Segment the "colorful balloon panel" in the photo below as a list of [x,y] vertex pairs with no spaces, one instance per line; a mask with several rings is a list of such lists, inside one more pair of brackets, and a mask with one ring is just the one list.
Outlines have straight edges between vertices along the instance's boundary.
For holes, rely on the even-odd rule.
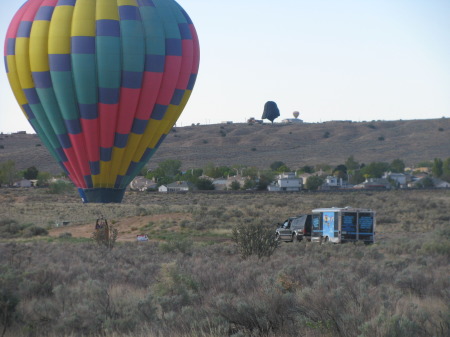
[[6,36],[4,53],[7,75],[16,98],[26,117],[43,142],[77,187],[85,202],[121,202],[126,187],[152,156],[175,123],[189,99],[197,77],[200,52],[196,30],[187,13],[174,0],[28,0],[18,11],[11,22]]

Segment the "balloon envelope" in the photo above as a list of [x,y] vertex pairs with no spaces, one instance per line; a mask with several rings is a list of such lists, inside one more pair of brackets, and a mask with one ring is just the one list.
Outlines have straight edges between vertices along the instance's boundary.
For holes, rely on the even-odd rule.
[[7,75],[15,96],[25,115],[38,135],[77,187],[85,202],[121,202],[126,187],[148,161],[176,122],[191,94],[197,75],[199,63],[199,45],[195,27],[186,12],[173,0],[28,0],[18,11],[12,20],[7,33],[4,52]]
[[299,112],[298,111],[294,111],[293,114],[294,117],[297,118],[299,117]]
[[280,116],[279,110],[276,103],[272,101],[267,101],[264,106],[263,115],[262,114],[262,119],[267,119],[271,121],[273,124],[273,122],[276,118]]

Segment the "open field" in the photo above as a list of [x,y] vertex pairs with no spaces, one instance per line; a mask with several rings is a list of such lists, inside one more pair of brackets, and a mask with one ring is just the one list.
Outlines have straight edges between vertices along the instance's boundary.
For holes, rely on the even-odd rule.
[[[4,327],[6,336],[211,336],[281,336],[329,337],[334,336],[444,337],[450,335],[450,190],[366,191],[323,193],[193,193],[184,194],[127,193],[121,205],[82,204],[76,194],[50,195],[43,189],[4,189],[0,191],[0,318],[0,336]],[[303,242],[282,244],[270,258],[241,258],[230,236],[233,226],[276,224],[289,216],[311,211],[315,207],[367,207],[377,211],[377,243],[368,246],[356,244],[324,245]],[[119,241],[111,251],[97,246],[89,238],[100,213],[119,229]],[[31,224],[49,229],[49,236],[25,237],[18,232],[12,236],[11,222]],[[135,234],[149,234],[150,242],[135,242]],[[55,223],[70,221],[67,226],[55,228]]]

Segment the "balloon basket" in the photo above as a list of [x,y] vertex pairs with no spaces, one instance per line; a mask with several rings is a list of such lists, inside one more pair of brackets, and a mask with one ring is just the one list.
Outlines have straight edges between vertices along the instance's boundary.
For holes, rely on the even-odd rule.
[[78,190],[84,204],[85,203],[120,203],[122,200],[125,193],[125,189],[105,188],[82,189],[78,189]]

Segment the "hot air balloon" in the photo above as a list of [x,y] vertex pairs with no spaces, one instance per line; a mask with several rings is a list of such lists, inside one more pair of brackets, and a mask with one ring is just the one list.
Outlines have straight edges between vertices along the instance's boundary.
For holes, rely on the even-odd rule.
[[276,103],[272,101],[267,101],[264,106],[263,115],[262,114],[262,119],[267,119],[271,121],[273,124],[273,122],[276,118],[280,116],[279,110]]
[[16,98],[26,117],[43,142],[77,187],[84,202],[121,202],[126,187],[155,152],[175,123],[189,99],[196,80],[199,63],[199,45],[195,27],[187,14],[175,0],[28,0],[18,11],[10,23],[5,42],[5,59],[7,75]]
[[298,111],[294,111],[293,114],[294,118],[298,118],[299,116],[299,112]]

